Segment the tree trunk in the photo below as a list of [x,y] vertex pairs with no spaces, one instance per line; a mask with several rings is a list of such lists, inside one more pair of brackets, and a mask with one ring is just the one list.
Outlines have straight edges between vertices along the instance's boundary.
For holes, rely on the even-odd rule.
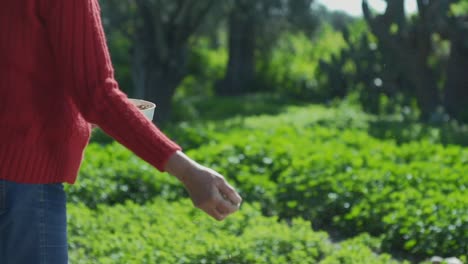
[[[405,15],[403,5],[404,1],[400,0],[398,1],[387,1],[388,5],[387,9],[384,15],[380,15],[376,17],[372,17],[367,4],[363,1],[363,12],[366,20],[372,31],[379,41],[379,48],[384,58],[391,70],[410,82],[415,96],[422,114],[421,118],[427,121],[435,111],[440,102],[440,97],[434,70],[428,64],[428,60],[432,52],[430,19],[425,16],[423,11],[420,15],[422,17],[409,26],[405,21]],[[391,32],[391,29],[395,22],[398,26],[397,32]],[[407,89],[407,87],[400,87]]]
[[448,61],[447,74],[447,79],[444,92],[444,105],[447,112],[452,116],[456,118],[460,118],[466,120],[468,119],[468,77],[467,73],[468,65],[468,36],[468,26],[464,26],[464,27],[454,31],[451,35],[451,53]]
[[229,59],[226,74],[223,80],[218,83],[216,89],[217,94],[222,95],[237,95],[244,94],[249,91],[253,84],[255,76],[255,59],[254,55],[255,51],[255,18],[252,12],[244,12],[244,10],[235,10],[230,14],[229,21]]
[[421,119],[425,121],[429,120],[431,116],[436,110],[440,103],[440,97],[434,72],[427,67],[420,69],[421,75],[418,75],[418,83],[416,86],[416,95],[419,107],[421,111]]
[[427,62],[432,53],[431,32],[429,28],[425,25],[419,25],[414,37],[416,38],[413,42],[416,48],[412,50],[408,47],[409,54],[415,53],[414,64],[409,63],[413,68],[406,72],[408,79],[412,81],[415,85],[415,92],[420,110],[421,110],[421,118],[426,121],[430,119],[431,115],[435,112],[440,103],[440,96],[437,84],[436,74]]
[[152,68],[150,71],[150,76],[146,80],[144,89],[145,89],[146,98],[156,104],[156,108],[155,115],[154,119],[156,123],[162,123],[167,121],[170,119],[172,111],[172,99],[174,95],[176,89],[182,78],[175,76],[166,70],[162,69]]
[[136,93],[136,97],[153,102],[157,105],[154,120],[155,123],[163,123],[169,120],[172,112],[172,99],[177,87],[181,82],[185,75],[186,53],[186,47],[177,48],[173,48],[173,55],[167,56],[168,61],[160,62],[158,57],[148,51],[152,49],[145,49],[143,46],[149,44],[144,42],[144,39],[136,40],[132,58],[132,74]]

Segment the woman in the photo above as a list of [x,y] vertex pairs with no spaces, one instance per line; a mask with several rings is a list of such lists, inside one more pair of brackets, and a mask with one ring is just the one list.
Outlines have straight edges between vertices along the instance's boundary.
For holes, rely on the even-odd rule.
[[120,91],[115,78],[100,18],[100,9],[97,0],[0,0],[0,211],[0,264],[67,263],[65,196],[62,183],[74,183],[82,160],[83,150],[88,142],[92,123],[97,125],[137,155],[161,171],[166,171],[178,178],[187,189],[194,204],[216,219],[221,220],[238,209],[241,199],[232,187],[216,172],[200,165],[183,154],[180,147],[169,139],[129,102],[125,94]]

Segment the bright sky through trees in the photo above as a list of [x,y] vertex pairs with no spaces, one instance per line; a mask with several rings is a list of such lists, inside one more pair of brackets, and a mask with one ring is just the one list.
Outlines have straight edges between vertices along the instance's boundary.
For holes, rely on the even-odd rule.
[[[362,14],[361,6],[362,0],[319,0],[318,2],[324,5],[331,10],[341,10],[346,12],[354,16],[361,16]],[[368,0],[369,5],[374,9],[380,12],[385,11],[386,4],[384,0]],[[417,7],[416,0],[406,0],[406,12],[412,13],[416,11]]]

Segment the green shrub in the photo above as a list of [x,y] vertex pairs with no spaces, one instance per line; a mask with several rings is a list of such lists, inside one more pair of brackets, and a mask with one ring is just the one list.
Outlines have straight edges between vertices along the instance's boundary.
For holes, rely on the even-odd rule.
[[[422,257],[434,254],[451,254],[460,256],[466,252],[467,235],[465,231],[468,220],[461,212],[468,211],[468,201],[462,193],[467,191],[468,179],[462,172],[467,170],[468,151],[459,147],[438,145],[428,141],[418,141],[400,146],[391,141],[381,141],[370,137],[365,131],[365,126],[352,118],[342,122],[344,116],[336,116],[336,124],[330,119],[324,118],[326,112],[321,113],[320,118],[312,115],[313,111],[303,109],[304,115],[299,111],[273,117],[263,116],[244,119],[238,128],[223,136],[218,136],[217,142],[191,151],[190,155],[221,172],[234,181],[246,200],[259,201],[265,214],[278,214],[286,219],[301,216],[312,221],[317,228],[337,228],[342,233],[352,237],[361,232],[369,232],[374,235],[384,235],[385,250],[408,252],[415,256]],[[425,213],[412,214],[428,204],[435,204],[438,209],[431,213],[437,216],[437,224]],[[349,124],[350,129],[340,123]]]
[[326,88],[319,86],[318,77],[316,73],[318,68],[320,59],[329,60],[332,54],[338,53],[340,49],[345,46],[345,42],[339,32],[334,31],[331,26],[325,26],[320,33],[319,37],[313,40],[302,34],[285,34],[280,38],[267,60],[263,58],[257,62],[257,68],[260,87],[265,87],[264,90],[272,91],[273,90],[277,91],[284,95],[302,99],[308,98],[310,99],[325,98],[329,95]]
[[189,49],[187,65],[188,69],[187,74],[177,88],[173,98],[172,119],[180,121],[187,120],[191,120],[199,116],[198,110],[194,103],[200,97],[205,98],[213,95],[216,82],[223,78],[226,71],[228,58],[228,52],[226,40],[226,36],[216,36],[217,41],[206,37],[200,37],[192,38],[189,43],[190,49]]
[[[319,263],[323,264],[327,264],[340,263],[344,264],[359,263],[374,263],[375,260],[371,257],[377,252],[380,252],[380,243],[379,239],[373,238],[366,234],[364,234],[348,240],[341,243],[336,246],[338,250],[334,253],[324,258],[325,259]],[[384,254],[379,256],[379,263],[399,263],[393,259],[388,255]]]
[[275,207],[276,185],[275,181],[279,176],[280,172],[291,163],[291,156],[287,149],[280,144],[289,144],[286,134],[281,142],[276,138],[274,144],[268,141],[269,138],[262,133],[253,130],[252,133],[237,133],[223,140],[218,144],[209,145],[189,152],[190,156],[204,164],[218,171],[228,179],[232,181],[244,198],[249,201],[257,201],[261,203],[264,213],[268,215],[276,214]]
[[386,255],[378,256],[364,244],[356,245],[356,241],[339,244],[332,244],[325,233],[312,231],[308,223],[298,219],[293,221],[290,225],[280,222],[275,218],[262,217],[257,208],[244,204],[242,210],[223,222],[216,222],[196,209],[186,200],[176,203],[169,203],[158,199],[154,203],[141,206],[129,203],[112,207],[100,206],[95,212],[82,205],[69,205],[70,259],[71,263],[176,263],[231,263],[235,264],[270,263],[317,263],[324,259],[328,263],[342,263],[333,261],[347,255],[345,263],[363,263],[359,261],[365,259],[372,263],[396,263]]
[[85,158],[81,167],[77,181],[74,185],[67,185],[66,189],[69,201],[75,203],[83,203],[90,207],[94,208],[99,204],[111,204],[123,203],[127,200],[131,200],[137,203],[143,203],[157,196],[170,200],[174,200],[186,196],[185,190],[176,178],[167,174],[159,172],[151,166],[117,143],[113,143],[105,146],[101,146],[97,144],[92,144],[87,147],[85,154]]
[[[188,154],[200,162],[221,172],[241,193],[245,200],[258,202],[265,215],[276,215],[284,219],[293,219],[299,216],[311,221],[316,228],[331,229],[349,237],[364,232],[383,237],[383,250],[395,252],[405,252],[420,259],[434,254],[463,256],[467,253],[468,229],[468,201],[466,197],[468,178],[465,173],[468,169],[468,149],[456,146],[441,146],[437,139],[417,140],[403,144],[397,140],[379,140],[369,136],[367,131],[372,118],[346,102],[332,108],[325,108],[321,106],[293,107],[285,108],[283,113],[273,116],[266,115],[232,119],[196,126],[187,123],[175,130],[180,141],[189,146]],[[176,179],[164,174],[160,174],[130,153],[117,145],[102,147],[93,144],[88,150],[77,187],[69,189],[72,201],[81,201],[92,207],[99,203],[114,204],[130,199],[138,203],[143,203],[157,196],[172,200],[184,197],[185,193]]]
[[422,257],[434,254],[461,255],[466,254],[468,237],[468,215],[464,213],[468,211],[468,199],[465,193],[468,179],[462,172],[468,170],[468,151],[455,147],[445,148],[441,146],[422,142],[418,142],[398,147],[390,143],[383,143],[370,139],[360,141],[357,132],[354,139],[344,137],[345,131],[342,137],[337,137],[335,142],[317,144],[311,149],[318,149],[302,160],[295,159],[288,170],[279,178],[278,205],[285,218],[300,215],[313,221],[315,226],[325,228],[333,227],[350,236],[363,232],[369,232],[374,235],[384,234],[384,247],[388,250],[409,252],[413,255]]
[[101,144],[103,145],[113,143],[115,140],[104,132],[104,131],[99,128],[94,128],[91,134],[90,142],[93,143]]

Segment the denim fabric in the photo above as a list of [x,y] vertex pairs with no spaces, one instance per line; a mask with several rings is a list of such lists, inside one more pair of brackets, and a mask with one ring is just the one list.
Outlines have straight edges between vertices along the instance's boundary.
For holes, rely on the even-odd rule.
[[19,184],[4,180],[0,180],[0,264],[64,264],[68,263],[66,220],[66,197],[62,184]]

